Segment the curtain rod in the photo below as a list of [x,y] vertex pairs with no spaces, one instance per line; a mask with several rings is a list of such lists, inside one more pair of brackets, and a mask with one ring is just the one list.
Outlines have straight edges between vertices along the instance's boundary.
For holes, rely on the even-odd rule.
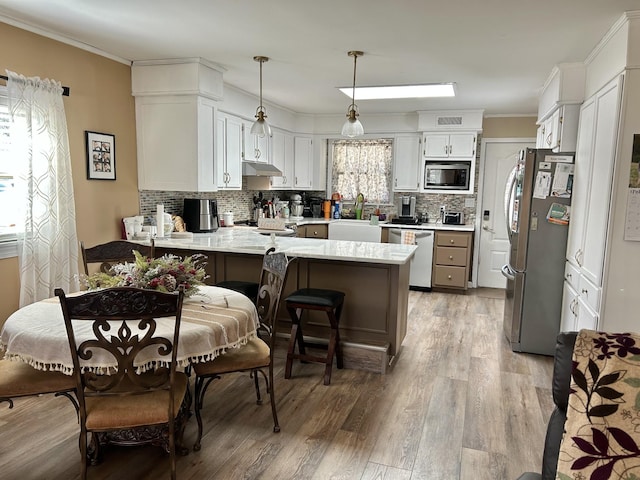
[[[64,86],[62,86],[63,92],[63,96],[69,96],[70,94],[70,87]],[[8,77],[4,75],[0,75],[0,79],[2,79],[6,81],[8,81]]]

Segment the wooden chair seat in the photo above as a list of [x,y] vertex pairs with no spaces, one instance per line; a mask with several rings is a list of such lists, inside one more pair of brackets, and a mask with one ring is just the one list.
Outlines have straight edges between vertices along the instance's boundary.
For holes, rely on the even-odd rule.
[[70,391],[74,390],[76,385],[74,377],[58,372],[38,370],[23,362],[4,359],[0,361],[0,397],[6,398]]

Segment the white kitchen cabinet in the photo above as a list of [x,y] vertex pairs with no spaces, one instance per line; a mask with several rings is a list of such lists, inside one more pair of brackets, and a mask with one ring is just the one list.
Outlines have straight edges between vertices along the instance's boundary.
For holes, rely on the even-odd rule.
[[420,187],[421,154],[420,149],[421,140],[419,134],[399,134],[395,136],[393,151],[394,149],[394,179],[393,190],[401,192],[414,192],[419,191]]
[[313,144],[311,136],[294,136],[294,185],[295,189],[308,190],[312,189],[313,161]]
[[573,288],[569,282],[565,280],[563,284],[562,316],[561,319],[560,331],[565,332],[576,331],[577,319],[578,312],[577,308],[578,296],[577,291]]
[[579,196],[572,199],[572,208],[567,256],[568,260],[579,267],[582,274],[596,286],[601,286],[611,198],[612,180],[620,104],[620,79],[615,79],[598,92],[593,99],[585,103],[581,120],[579,146],[576,157],[576,170],[574,174],[574,194]]
[[215,176],[214,141],[214,120],[216,113],[215,102],[199,95],[139,96],[135,97],[137,146],[138,188],[142,190],[212,192],[218,189]]
[[546,148],[551,149],[555,152],[574,152],[576,149],[576,142],[578,127],[578,122],[580,111],[580,105],[563,105],[558,108],[539,125],[536,146],[538,148]]
[[272,164],[278,168],[282,172],[282,176],[277,176],[271,177],[271,187],[275,189],[280,189],[284,190],[294,188],[294,138],[293,134],[277,129],[273,129],[271,143]]
[[[574,277],[578,277],[578,283],[573,284],[576,297],[574,305],[576,320],[576,328],[597,328],[601,309],[601,299],[603,288],[603,276],[609,227],[612,189],[621,99],[622,77],[620,76],[606,85],[581,106],[572,197],[572,208],[567,247],[567,260],[571,266]],[[562,324],[571,322],[563,318]],[[563,309],[563,315],[568,314]]]
[[243,160],[264,163],[269,163],[269,146],[270,136],[259,137],[256,135],[251,134],[251,129],[254,123],[249,121],[243,121]]
[[561,331],[578,331],[582,329],[587,329],[594,330],[598,329],[598,314],[584,301],[584,297],[574,290],[568,282],[564,282],[563,293]]
[[217,185],[219,189],[232,190],[240,190],[242,187],[242,175],[243,123],[242,119],[219,111],[216,122],[216,173]]
[[424,149],[423,153],[425,158],[454,158],[458,159],[463,158],[474,158],[476,150],[476,133],[433,133],[425,132],[423,137]]

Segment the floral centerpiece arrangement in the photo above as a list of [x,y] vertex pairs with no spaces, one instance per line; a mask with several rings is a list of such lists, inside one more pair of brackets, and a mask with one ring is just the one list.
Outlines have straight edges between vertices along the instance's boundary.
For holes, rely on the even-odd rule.
[[135,262],[118,264],[113,265],[108,273],[99,272],[86,277],[85,282],[88,289],[92,290],[120,286],[127,286],[157,290],[164,292],[173,292],[183,284],[185,296],[190,296],[197,292],[198,285],[204,285],[204,280],[209,277],[204,270],[206,256],[202,254],[196,254],[183,258],[170,254],[157,258],[149,258],[144,256],[137,251],[133,251],[135,258]]

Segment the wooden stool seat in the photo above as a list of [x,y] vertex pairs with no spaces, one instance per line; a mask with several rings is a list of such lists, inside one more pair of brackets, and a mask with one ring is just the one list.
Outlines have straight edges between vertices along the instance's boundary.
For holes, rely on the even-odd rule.
[[[292,320],[292,324],[285,370],[285,378],[290,378],[292,365],[294,359],[325,364],[324,384],[329,386],[331,378],[333,360],[336,356],[337,368],[342,369],[343,365],[342,349],[340,345],[339,322],[345,296],[344,292],[326,289],[304,288],[291,293],[285,300],[286,306]],[[330,325],[330,334],[326,358],[308,354],[306,352],[301,323],[302,314],[304,310],[310,310],[325,311],[328,317]],[[299,353],[294,353],[297,344]]]

